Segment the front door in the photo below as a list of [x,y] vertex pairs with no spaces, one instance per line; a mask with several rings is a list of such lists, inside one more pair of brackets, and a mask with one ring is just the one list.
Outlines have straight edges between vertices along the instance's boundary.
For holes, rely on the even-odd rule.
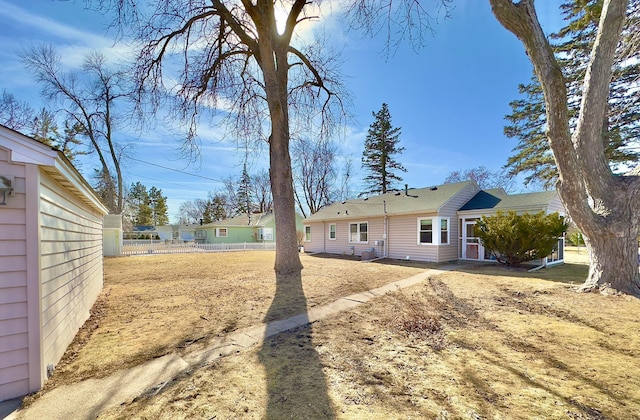
[[470,260],[480,260],[484,259],[484,248],[480,242],[480,239],[475,235],[476,225],[476,220],[466,221],[465,219],[462,240],[462,258]]

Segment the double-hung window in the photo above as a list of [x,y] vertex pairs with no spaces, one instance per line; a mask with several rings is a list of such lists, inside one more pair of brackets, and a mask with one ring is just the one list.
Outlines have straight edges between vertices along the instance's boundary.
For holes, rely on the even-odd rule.
[[226,237],[228,236],[228,232],[227,228],[217,228],[216,231],[216,237]]
[[336,238],[336,224],[330,224],[329,227],[329,239],[331,240],[335,240]]
[[357,223],[349,223],[349,243],[368,243],[368,222],[359,222]]
[[305,226],[305,232],[304,241],[307,242],[311,242],[311,226]]
[[433,244],[433,219],[429,218],[430,219],[419,219],[419,244]]

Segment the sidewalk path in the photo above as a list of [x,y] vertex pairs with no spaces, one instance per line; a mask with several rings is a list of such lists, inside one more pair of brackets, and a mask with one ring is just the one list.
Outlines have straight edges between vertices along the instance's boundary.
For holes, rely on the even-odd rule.
[[429,277],[454,269],[456,265],[449,265],[434,269],[430,269],[415,276],[388,284],[378,288],[341,298],[329,304],[308,309],[308,313],[243,329],[215,341],[207,349],[192,353],[181,357],[175,354],[169,354],[135,367],[119,371],[107,377],[99,379],[90,379],[77,383],[58,387],[45,394],[26,409],[13,412],[7,418],[8,420],[29,419],[94,419],[103,411],[115,406],[126,403],[145,393],[156,393],[183,371],[254,346],[260,345],[264,339],[278,334],[334,315],[349,310],[384,294],[420,283]]

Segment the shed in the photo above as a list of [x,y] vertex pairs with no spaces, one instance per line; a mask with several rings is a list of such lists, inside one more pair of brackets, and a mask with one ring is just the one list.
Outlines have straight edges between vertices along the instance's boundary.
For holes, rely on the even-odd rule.
[[108,212],[90,186],[61,152],[6,127],[0,125],[0,174],[4,179],[3,184],[10,184],[9,194],[0,194],[0,303],[0,401],[24,395],[38,390],[44,383],[48,374],[58,362],[78,330],[89,316],[89,312],[103,285],[103,218]]

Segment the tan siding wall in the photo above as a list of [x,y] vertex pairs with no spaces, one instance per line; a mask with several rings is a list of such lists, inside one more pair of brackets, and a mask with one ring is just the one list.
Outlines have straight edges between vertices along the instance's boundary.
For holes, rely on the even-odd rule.
[[[363,251],[367,251],[372,248],[376,248],[376,255],[381,257],[383,251],[381,246],[376,246],[374,241],[383,239],[384,226],[383,225],[383,218],[374,218],[370,219],[344,220],[327,222],[305,223],[305,226],[311,226],[312,232],[312,241],[304,243],[305,252],[325,252],[333,254],[340,254],[360,256]],[[349,243],[349,223],[368,222],[368,243]],[[336,240],[329,240],[329,224],[336,223]]]
[[42,316],[43,358],[44,366],[57,363],[79,328],[88,317],[89,311],[103,286],[102,243],[102,217],[88,210],[86,206],[44,173],[42,177],[40,206],[41,216],[41,252]]
[[435,217],[435,214],[397,216],[389,218],[389,230],[388,235],[389,241],[388,245],[389,249],[389,257],[396,259],[406,259],[407,255],[411,260],[426,261],[437,261],[437,245],[418,245],[418,234],[417,221],[418,217]]
[[561,215],[566,215],[566,210],[563,205],[558,195],[555,198],[551,200],[547,209],[547,213],[552,213],[557,212]]
[[460,244],[459,238],[460,234],[459,229],[459,220],[457,211],[476,195],[479,190],[475,185],[470,184],[443,206],[440,211],[440,216],[450,218],[450,238],[449,245],[445,246],[440,246],[438,250],[438,262],[444,262],[458,260],[460,254],[458,249]]
[[0,175],[14,177],[15,196],[8,197],[8,205],[0,207],[0,401],[29,393],[27,296],[26,227],[26,199],[24,191],[26,173],[25,166],[11,163],[8,159],[8,152],[0,147]]

